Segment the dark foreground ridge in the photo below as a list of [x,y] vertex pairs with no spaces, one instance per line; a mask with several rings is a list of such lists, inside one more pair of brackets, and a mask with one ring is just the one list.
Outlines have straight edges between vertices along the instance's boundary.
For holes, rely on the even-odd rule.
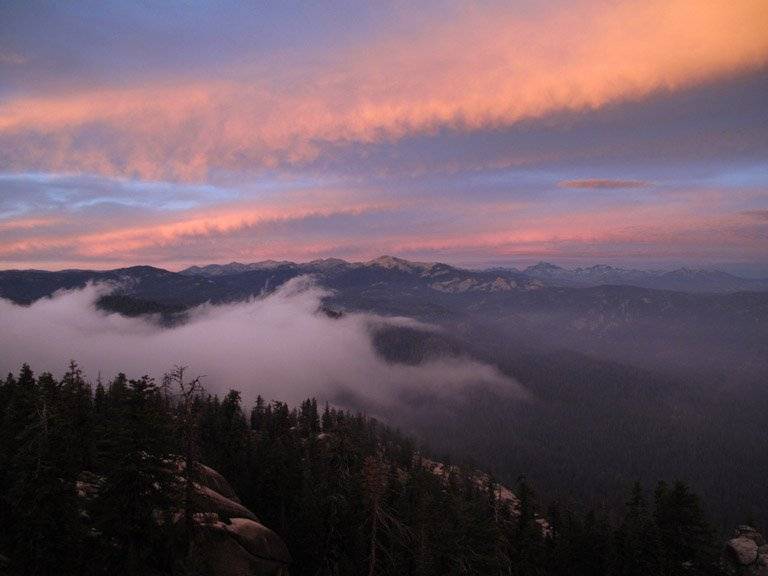
[[624,507],[616,511],[598,510],[582,515],[553,503],[539,513],[540,500],[523,477],[513,491],[472,467],[431,460],[412,440],[368,417],[328,407],[320,409],[312,398],[293,409],[281,402],[258,399],[247,415],[235,390],[222,399],[205,393],[197,380],[186,380],[183,368],[174,370],[158,385],[148,377],[130,381],[121,374],[108,384],[89,384],[74,363],[60,381],[45,373],[36,378],[27,365],[0,385],[0,488],[4,531],[0,532],[0,569],[5,574],[122,574],[230,576],[303,574],[354,575],[360,574],[595,575],[631,574],[686,575],[750,574],[763,576],[764,554],[756,535],[742,527],[723,557],[696,496],[683,484],[658,483],[651,496],[635,484]]

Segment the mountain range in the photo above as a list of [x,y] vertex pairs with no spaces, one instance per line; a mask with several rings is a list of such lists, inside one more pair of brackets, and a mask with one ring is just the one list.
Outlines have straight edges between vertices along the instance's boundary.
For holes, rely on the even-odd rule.
[[640,270],[600,265],[568,269],[545,262],[541,262],[522,271],[527,275],[555,285],[570,286],[629,285],[648,288],[692,292],[715,292],[760,291],[768,290],[768,279],[754,279],[744,278],[716,270],[693,269],[684,267],[671,270]]
[[[716,292],[761,291],[768,290],[768,279],[756,279],[739,277],[719,270],[680,268],[672,270],[641,270],[599,265],[569,269],[543,261],[523,269],[498,267],[474,272],[498,273],[503,280],[512,274],[517,282],[524,277],[541,281],[547,285],[579,287],[606,285],[623,285],[688,292]],[[288,268],[310,272],[315,271],[325,271],[335,268],[351,269],[375,266],[434,275],[434,271],[446,273],[457,268],[437,263],[414,262],[389,256],[382,256],[371,261],[350,263],[340,259],[330,258],[301,264],[289,261],[270,260],[245,264],[237,262],[199,266],[192,266],[181,271],[182,274],[207,277],[231,275],[245,272]],[[480,288],[495,290],[509,288],[504,281],[495,286]],[[465,289],[474,289],[470,283]],[[451,288],[461,290],[460,285]]]
[[61,289],[80,287],[89,281],[114,283],[124,293],[165,302],[172,301],[185,307],[205,301],[227,301],[266,292],[290,278],[304,274],[312,274],[334,289],[337,282],[364,283],[366,278],[386,277],[386,281],[410,279],[435,292],[459,294],[469,292],[525,292],[548,288],[578,288],[620,286],[703,294],[768,291],[768,279],[747,279],[715,270],[698,270],[683,268],[670,271],[644,271],[600,265],[584,268],[568,269],[544,262],[519,270],[512,268],[467,269],[436,262],[415,262],[390,256],[383,256],[366,262],[352,262],[331,258],[302,263],[270,260],[246,264],[237,262],[191,267],[175,272],[149,266],[138,266],[102,271],[72,269],[59,271],[23,270],[0,270],[0,296],[19,303],[27,304]]

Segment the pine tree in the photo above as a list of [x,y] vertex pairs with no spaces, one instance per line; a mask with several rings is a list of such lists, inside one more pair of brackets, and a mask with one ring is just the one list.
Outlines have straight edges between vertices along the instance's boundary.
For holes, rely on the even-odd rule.
[[685,483],[677,481],[671,489],[665,482],[660,482],[655,491],[655,507],[654,516],[661,548],[661,573],[673,576],[688,574],[694,571],[704,574],[717,573],[717,549],[713,540],[713,533],[701,509],[698,497],[692,493]]
[[624,576],[644,576],[650,574],[657,574],[660,569],[659,564],[658,531],[652,516],[647,508],[645,496],[640,482],[635,482],[625,508],[624,518],[621,524],[615,532],[613,540],[612,574]]
[[66,423],[66,441],[63,446],[65,459],[74,475],[80,471],[91,469],[94,463],[94,428],[92,404],[92,392],[89,384],[85,381],[82,371],[73,359],[61,381],[60,405],[61,417]]
[[265,413],[265,403],[264,398],[260,395],[258,395],[250,415],[250,425],[252,430],[257,431],[261,431],[263,428]]
[[167,513],[158,515],[157,511],[169,512],[177,501],[178,488],[172,464],[173,447],[170,420],[160,392],[151,378],[145,377],[125,383],[124,375],[118,375],[107,395],[110,399],[110,418],[99,456],[104,477],[94,508],[96,527],[104,535],[103,562],[108,570],[118,573],[139,573],[167,565],[170,542],[170,517]]
[[332,412],[329,406],[328,402],[326,402],[324,408],[321,420],[321,424],[323,432],[328,432],[332,429],[333,425],[333,417]]
[[[84,538],[74,491],[74,482],[61,466],[61,455],[54,441],[62,435],[61,419],[55,416],[55,408],[37,384],[29,367],[25,365],[22,369],[15,392],[19,395],[14,425],[16,431],[13,452],[10,457],[9,468],[12,481],[8,487],[7,496],[11,512],[7,526],[15,527],[9,534],[8,550],[12,565],[19,574],[78,574],[79,559]],[[24,421],[23,427],[19,427],[22,417]]]

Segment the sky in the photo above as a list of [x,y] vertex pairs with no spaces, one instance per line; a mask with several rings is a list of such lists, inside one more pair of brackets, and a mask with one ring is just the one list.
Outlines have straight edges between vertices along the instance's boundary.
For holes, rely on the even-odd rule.
[[304,261],[335,256],[359,262],[382,254],[475,267],[524,264],[544,260],[566,265],[619,264],[642,268],[717,267],[749,276],[768,276],[768,4],[763,0],[623,0],[359,2],[42,2],[26,0],[0,2],[0,268],[107,268],[147,263],[176,270],[197,263],[285,259]]

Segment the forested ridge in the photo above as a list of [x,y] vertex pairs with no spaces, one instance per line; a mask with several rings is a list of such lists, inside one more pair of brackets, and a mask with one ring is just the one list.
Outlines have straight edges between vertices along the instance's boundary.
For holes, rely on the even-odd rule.
[[[60,380],[45,372],[36,376],[27,364],[0,385],[0,572],[11,574],[200,574],[199,567],[188,560],[196,537],[182,518],[193,512],[178,466],[168,463],[197,460],[217,470],[229,481],[246,507],[282,538],[291,554],[291,574],[360,574],[633,575],[721,574],[720,549],[697,497],[683,483],[660,483],[648,492],[638,485],[628,487],[624,510],[597,510],[581,515],[552,503],[541,509],[534,488],[522,477],[514,488],[515,502],[500,497],[499,486],[488,476],[463,465],[443,465],[436,474],[423,448],[407,437],[372,418],[307,400],[295,408],[259,397],[253,406],[244,406],[239,393],[231,390],[223,399],[209,393],[177,367],[158,382],[149,377],[128,380],[122,373],[109,382],[88,382],[74,362]],[[96,497],[84,500],[78,486],[84,472],[99,480]]]
[[[405,317],[430,325],[420,328],[381,324],[366,333],[387,371],[407,365],[418,372],[434,363],[466,358],[489,365],[520,384],[535,401],[525,402],[474,379],[460,394],[435,393],[429,400],[411,382],[391,407],[381,404],[349,375],[342,362],[336,364],[338,374],[324,381],[307,379],[303,395],[315,391],[351,409],[372,412],[416,435],[440,453],[473,458],[479,468],[495,472],[510,485],[523,472],[549,500],[555,498],[582,513],[595,506],[620,507],[632,482],[639,479],[649,489],[661,478],[684,479],[701,495],[718,530],[725,533],[749,515],[768,520],[768,447],[764,423],[768,405],[768,293],[692,294],[618,285],[587,287],[549,286],[518,272],[463,270],[444,264],[427,264],[384,258],[356,264],[334,260],[303,264],[273,263],[243,271],[213,268],[204,275],[174,272],[146,266],[103,271],[0,271],[0,294],[25,308],[0,300],[8,314],[20,317],[5,335],[3,372],[16,369],[32,349],[39,365],[60,366],[71,356],[110,375],[138,367],[159,376],[168,367],[163,354],[150,354],[131,344],[128,326],[137,326],[169,342],[191,329],[206,354],[182,353],[199,371],[216,375],[216,390],[253,388],[244,375],[258,368],[240,368],[255,356],[247,350],[224,361],[230,348],[212,333],[198,328],[235,307],[253,305],[264,311],[294,292],[291,283],[327,295],[313,299],[310,322],[319,309],[341,322],[324,327],[335,331],[371,314],[384,318]],[[268,398],[281,398],[278,387],[298,388],[271,353],[262,362],[274,363],[277,375],[265,384]],[[68,312],[60,331],[48,331],[51,307]],[[297,342],[282,323],[260,333]],[[87,341],[105,329],[105,338],[96,339],[105,351]],[[94,324],[91,331],[78,330],[84,317]],[[301,359],[318,348],[311,341]],[[92,281],[103,285],[77,292]],[[115,346],[106,345],[106,333],[115,338]],[[234,337],[237,348],[248,340]],[[233,323],[223,331],[234,335]],[[435,390],[445,390],[437,378]],[[136,321],[124,321],[115,312]]]

